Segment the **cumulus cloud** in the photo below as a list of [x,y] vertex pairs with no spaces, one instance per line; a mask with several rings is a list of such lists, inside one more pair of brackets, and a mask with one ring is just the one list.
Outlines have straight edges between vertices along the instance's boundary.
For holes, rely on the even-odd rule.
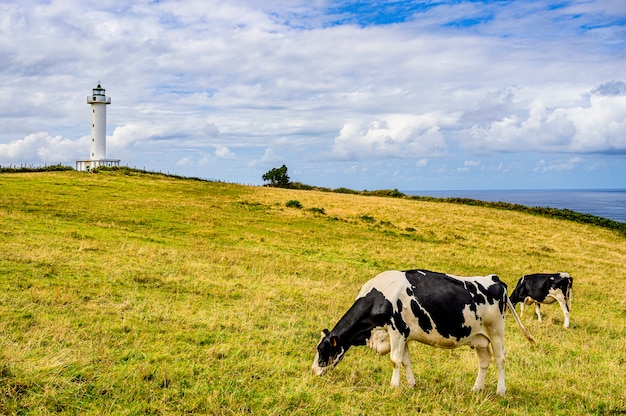
[[[76,141],[60,136],[53,136],[45,132],[39,132],[30,134],[23,138],[6,143],[0,143],[0,164],[6,165],[21,164],[26,160],[35,165],[44,164],[55,164],[59,163],[64,164],[73,163],[76,158],[85,158],[79,151],[82,145],[83,149],[88,149],[88,140],[86,139]],[[86,155],[89,152],[85,150]]]
[[492,152],[523,152],[527,151],[546,152],[626,152],[626,95],[613,94],[607,95],[591,94],[586,104],[555,107],[548,107],[542,99],[538,98],[528,103],[521,103],[506,116],[488,123],[472,125],[466,132],[466,139],[461,143],[466,149],[478,152],[482,150]]
[[332,152],[334,157],[342,159],[374,158],[378,157],[407,158],[419,158],[437,156],[444,152],[446,148],[445,140],[440,131],[440,124],[446,125],[445,121],[435,115],[393,115],[380,120],[371,122],[367,125],[354,122],[346,123],[342,128],[339,134],[335,139]]
[[252,167],[267,166],[284,162],[284,158],[276,154],[274,150],[270,146],[264,150],[263,156],[256,160],[252,160],[248,165]]
[[184,157],[177,162],[176,165],[181,166],[189,166],[193,164],[193,159],[190,157]]
[[473,124],[480,124],[507,117],[515,110],[513,99],[514,97],[514,91],[510,89],[505,89],[496,91],[488,91],[485,96],[481,97],[477,103],[466,110],[463,114],[460,121]]
[[215,156],[224,159],[235,159],[236,157],[235,153],[232,152],[228,147],[221,145],[217,145],[215,149]]
[[122,149],[131,147],[139,143],[152,141],[165,140],[174,138],[184,136],[185,132],[172,125],[157,125],[147,122],[133,122],[115,128],[112,135],[107,138],[107,143],[113,148],[118,148]]
[[566,113],[566,117],[571,120],[576,129],[571,146],[571,151],[582,152],[612,152],[626,154],[626,95],[595,96],[590,97],[590,106],[586,108],[571,108]]

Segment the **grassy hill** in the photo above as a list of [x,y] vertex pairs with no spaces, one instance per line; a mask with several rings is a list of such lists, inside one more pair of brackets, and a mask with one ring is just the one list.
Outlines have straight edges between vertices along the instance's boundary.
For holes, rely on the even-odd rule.
[[[300,414],[392,415],[405,414],[593,414],[614,415],[626,413],[626,236],[619,231],[518,212],[440,202],[234,185],[131,172],[62,172],[0,173],[0,414],[138,415],[143,414]],[[418,386],[390,389],[391,363],[365,347],[353,347],[335,370],[320,379],[309,372],[321,328],[332,327],[352,303],[361,285],[382,270],[424,268],[458,274],[497,274],[512,288],[523,273],[567,271],[574,277],[572,329],[564,330],[559,306],[544,306],[545,321],[539,324],[528,309],[522,319],[539,343],[531,347],[517,330],[512,317],[507,317],[507,396],[495,396],[496,370],[491,365],[484,394],[470,393],[477,369],[475,354],[468,348],[447,351],[416,344],[410,345]]]

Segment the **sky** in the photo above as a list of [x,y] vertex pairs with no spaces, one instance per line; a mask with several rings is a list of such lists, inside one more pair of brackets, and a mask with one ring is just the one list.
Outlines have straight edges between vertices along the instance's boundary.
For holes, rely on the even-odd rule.
[[274,167],[287,166],[291,181],[332,188],[421,190],[626,188],[626,10],[622,0],[435,1],[217,0],[0,0],[0,166],[44,166],[58,163],[75,167],[75,161],[90,158],[90,107],[85,100],[99,82],[113,102],[107,106],[107,158],[121,160],[121,165],[165,173],[251,185],[263,185],[262,175]]

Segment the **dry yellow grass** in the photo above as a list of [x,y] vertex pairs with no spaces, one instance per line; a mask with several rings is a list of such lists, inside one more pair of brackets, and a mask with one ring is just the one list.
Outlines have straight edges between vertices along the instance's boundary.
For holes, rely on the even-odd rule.
[[[622,345],[626,335],[626,237],[606,229],[508,211],[431,202],[221,184],[139,174],[62,172],[0,175],[0,414],[303,414],[408,414],[624,414],[625,406],[626,353]],[[545,321],[539,324],[530,310],[522,318],[539,343],[531,348],[509,320],[507,335],[507,396],[495,397],[495,370],[489,370],[485,394],[469,393],[476,371],[476,358],[470,349],[443,351],[420,345],[411,346],[418,386],[389,389],[390,363],[366,348],[353,348],[335,371],[320,379],[308,372],[320,330],[335,323],[353,301],[361,284],[382,270],[416,267],[459,274],[497,273],[511,288],[523,273],[567,271],[574,277],[574,300],[571,330],[562,329],[562,314],[557,306],[544,307]],[[289,200],[300,201],[302,209],[286,207]]]

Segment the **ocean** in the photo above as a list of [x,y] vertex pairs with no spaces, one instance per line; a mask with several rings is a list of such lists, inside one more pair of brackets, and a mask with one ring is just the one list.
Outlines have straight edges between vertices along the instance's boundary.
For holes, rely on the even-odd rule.
[[493,202],[504,202],[524,205],[531,207],[548,207],[562,209],[568,209],[576,212],[589,214],[621,222],[626,222],[626,189],[568,190],[459,190],[437,191],[402,191],[408,195],[416,195],[443,198],[465,198]]

